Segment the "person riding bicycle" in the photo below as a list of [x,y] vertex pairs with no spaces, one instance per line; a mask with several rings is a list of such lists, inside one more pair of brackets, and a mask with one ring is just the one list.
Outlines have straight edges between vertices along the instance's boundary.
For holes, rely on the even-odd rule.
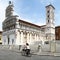
[[30,48],[28,43],[26,43],[26,54],[29,55],[30,53]]

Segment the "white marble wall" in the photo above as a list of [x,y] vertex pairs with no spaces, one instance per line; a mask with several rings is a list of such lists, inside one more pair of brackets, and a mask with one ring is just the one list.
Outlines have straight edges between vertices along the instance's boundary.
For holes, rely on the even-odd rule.
[[[2,44],[5,45],[10,45],[15,44],[16,39],[15,30],[11,30],[9,31],[3,32],[2,37]],[[8,44],[8,40],[9,38],[9,42]]]

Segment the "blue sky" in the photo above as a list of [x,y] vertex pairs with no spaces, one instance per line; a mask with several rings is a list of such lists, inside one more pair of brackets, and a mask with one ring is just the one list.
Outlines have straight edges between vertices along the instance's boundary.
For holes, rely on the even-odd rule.
[[60,0],[4,0],[0,0],[0,30],[2,30],[2,22],[4,21],[5,17],[5,10],[8,5],[8,3],[9,1],[13,1],[15,14],[16,14],[20,17],[19,18],[32,23],[39,25],[44,25],[46,22],[46,11],[45,6],[46,6],[51,3],[55,8],[55,24],[56,26],[60,25],[60,6],[59,8],[60,4]]

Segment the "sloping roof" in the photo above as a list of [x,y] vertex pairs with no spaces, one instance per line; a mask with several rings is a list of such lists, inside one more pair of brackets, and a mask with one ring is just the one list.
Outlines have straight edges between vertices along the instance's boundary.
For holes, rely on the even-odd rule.
[[41,26],[35,24],[22,20],[19,19],[19,22],[21,22],[34,26],[40,28]]
[[50,6],[54,8],[55,10],[55,7],[51,4],[50,4],[46,6],[46,8]]
[[47,25],[43,25],[40,27],[45,27]]
[[56,26],[55,28],[60,28],[60,26]]

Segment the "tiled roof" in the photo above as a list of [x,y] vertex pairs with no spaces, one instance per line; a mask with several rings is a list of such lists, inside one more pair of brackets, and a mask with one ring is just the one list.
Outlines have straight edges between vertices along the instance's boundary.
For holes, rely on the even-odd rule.
[[41,26],[35,24],[22,20],[19,19],[19,22],[21,22],[34,26],[40,28]]
[[47,5],[49,6],[45,6],[47,7],[51,6],[52,7],[55,9],[55,7],[51,4]]

